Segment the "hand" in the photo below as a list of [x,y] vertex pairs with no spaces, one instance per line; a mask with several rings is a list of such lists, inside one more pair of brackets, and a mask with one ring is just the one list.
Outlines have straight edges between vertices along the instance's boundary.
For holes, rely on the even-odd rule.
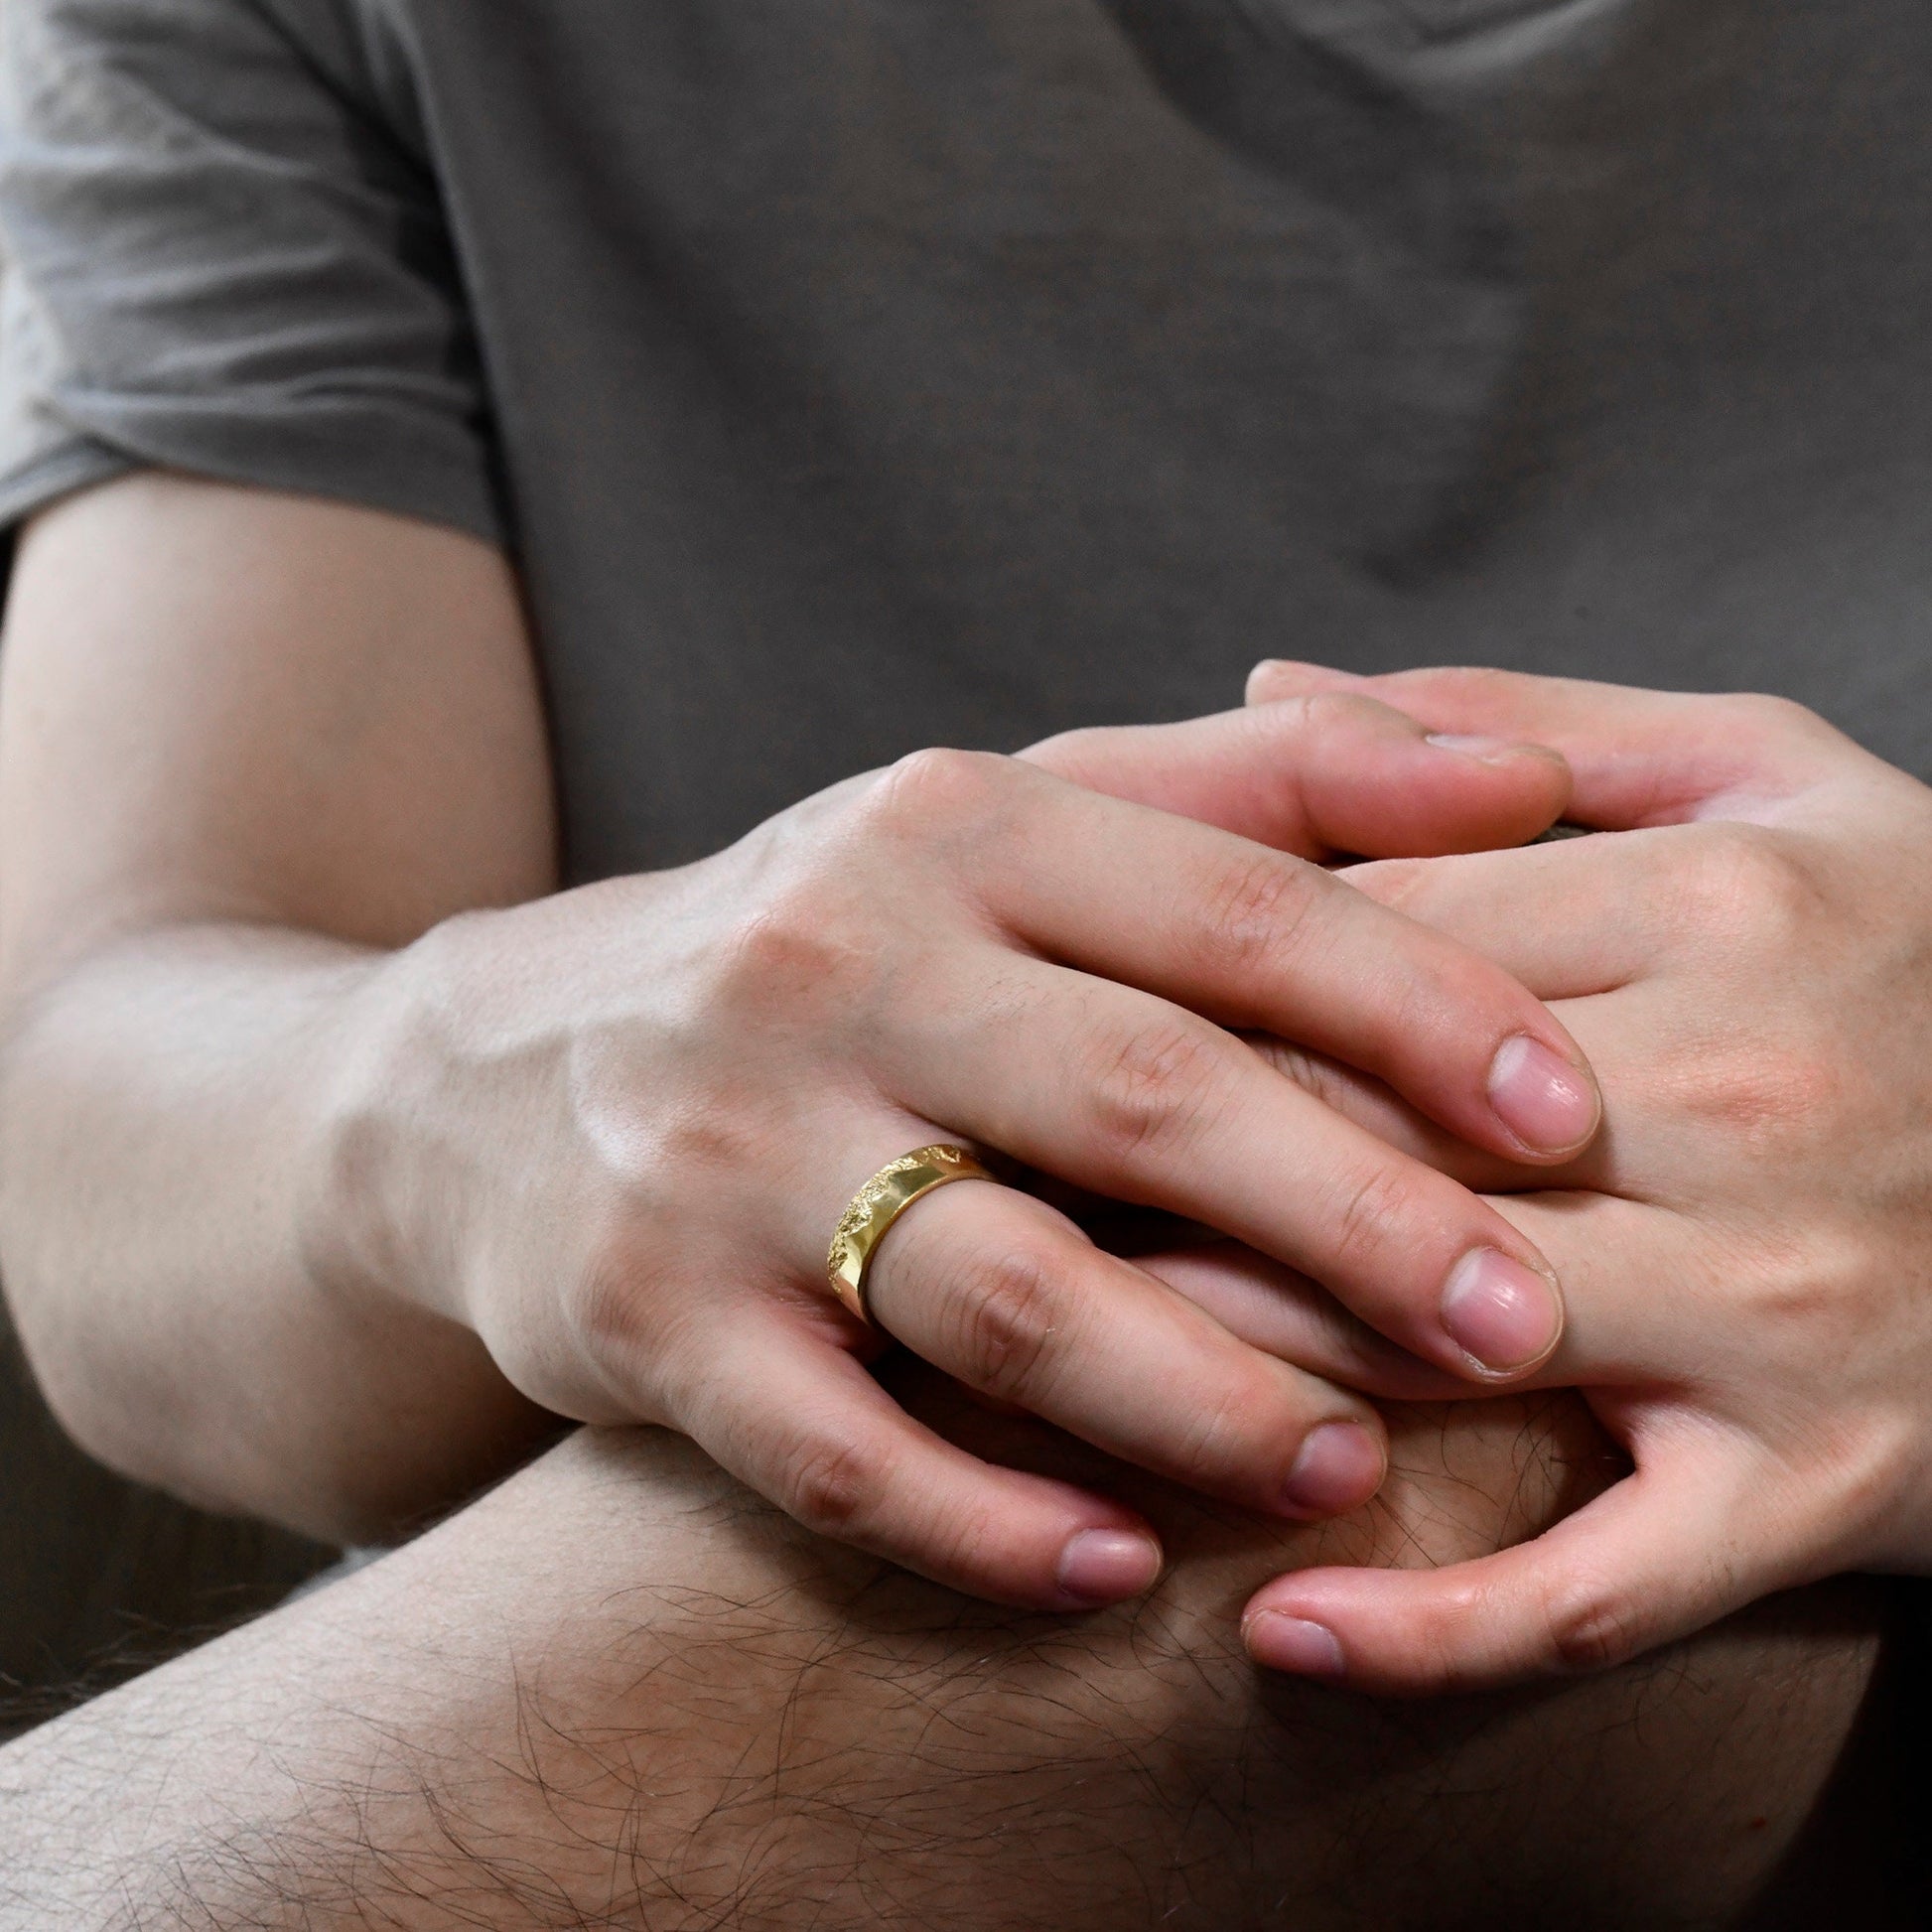
[[[1265,665],[1251,687],[1260,698],[1343,691],[1381,696],[1438,731],[1527,734],[1564,752],[1577,775],[1572,818],[1618,834],[1488,855],[1359,867],[1347,876],[1366,894],[1485,950],[1554,1006],[1598,1068],[1606,1100],[1605,1132],[1575,1164],[1540,1175],[1458,1147],[1373,1083],[1306,1054],[1277,1055],[1333,1105],[1478,1188],[1522,1190],[1495,1203],[1559,1267],[1570,1302],[1564,1341],[1533,1379],[1578,1385],[1634,1461],[1634,1474],[1546,1535],[1505,1554],[1429,1574],[1315,1570],[1278,1580],[1252,1599],[1245,1628],[1259,1660],[1390,1692],[1461,1689],[1616,1662],[1773,1590],[1845,1570],[1932,1570],[1932,792],[1790,704],[1759,698],[1680,697],[1494,673],[1431,672],[1364,681],[1303,666]],[[1274,1312],[1272,1337],[1314,1366],[1346,1371],[1342,1342],[1318,1345],[1306,1290]]]
[[[1526,836],[1562,809],[1569,776],[1550,755],[1492,744],[1442,748],[1384,706],[1327,698],[1158,731],[1074,734],[1021,759],[936,752],[831,789],[703,864],[447,922],[372,979],[364,1047],[342,1074],[334,1194],[315,1215],[326,1270],[359,1291],[378,1283],[474,1327],[518,1389],[572,1418],[671,1423],[804,1522],[962,1587],[1014,1602],[1060,1608],[1126,1596],[1153,1581],[1161,1553],[1139,1516],[1072,1486],[983,1464],[908,1420],[863,1369],[876,1341],[825,1290],[826,1242],[848,1198],[886,1161],[934,1139],[966,1139],[1078,1187],[1207,1222],[1308,1272],[1421,1357],[1491,1386],[1518,1380],[1556,1345],[1562,1307],[1535,1246],[1469,1192],[1316,1102],[1223,1027],[1264,1028],[1375,1075],[1455,1136],[1516,1161],[1562,1160],[1594,1132],[1597,1100],[1580,1054],[1543,1008],[1477,954],[1371,902],[1311,860]],[[1117,1455],[1256,1509],[1311,1517],[1356,1506],[1381,1480],[1385,1442],[1370,1405],[1257,1349],[1026,1192],[964,1181],[908,1209],[875,1258],[870,1301],[883,1328],[980,1393],[1025,1407]]]

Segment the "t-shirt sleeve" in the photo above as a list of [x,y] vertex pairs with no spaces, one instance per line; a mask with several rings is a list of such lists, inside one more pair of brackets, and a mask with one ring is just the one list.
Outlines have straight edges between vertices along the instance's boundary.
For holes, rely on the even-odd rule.
[[134,467],[163,466],[222,480],[336,497],[449,524],[498,542],[505,539],[477,348],[432,173],[373,95],[299,38],[288,15],[252,0],[3,0],[4,75],[0,119],[0,529],[60,494]]

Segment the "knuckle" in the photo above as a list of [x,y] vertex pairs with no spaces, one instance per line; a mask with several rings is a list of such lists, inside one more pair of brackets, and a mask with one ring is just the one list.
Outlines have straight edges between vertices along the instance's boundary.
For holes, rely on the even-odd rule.
[[629,1225],[619,1225],[595,1239],[563,1295],[563,1311],[571,1335],[584,1356],[596,1364],[614,1369],[640,1356],[646,1345],[650,1309],[654,1301],[650,1244],[640,1239]]
[[1228,865],[1203,896],[1196,946],[1205,966],[1238,984],[1279,974],[1288,956],[1302,945],[1311,921],[1326,900],[1332,883],[1316,867],[1284,855],[1259,850]]
[[873,822],[901,836],[939,833],[977,819],[989,809],[1003,784],[1009,782],[1015,761],[997,755],[944,748],[927,748],[905,756],[881,774],[867,798]]
[[1862,1418],[1828,1417],[1822,1427],[1813,1459],[1825,1469],[1821,1507],[1815,1506],[1812,1516],[1814,1542],[1828,1548],[1850,1528],[1882,1525],[1908,1471],[1916,1471],[1924,1460],[1921,1429],[1914,1405],[1903,1401]]
[[892,1483],[893,1457],[872,1439],[815,1435],[797,1438],[783,1446],[783,1472],[777,1499],[790,1516],[815,1532],[843,1540],[855,1540],[868,1534],[878,1518]]
[[1178,1016],[1135,1028],[1097,1047],[1087,1083],[1089,1126],[1100,1161],[1117,1173],[1133,1168],[1145,1158],[1189,1140],[1211,1112],[1228,1076],[1222,1039],[1204,1023],[1193,1023]]
[[671,1109],[653,1124],[653,1191],[660,1209],[669,1207],[669,1197],[695,1183],[716,1185],[729,1176],[768,1174],[771,1171],[774,1137],[768,1113],[722,1090],[698,1095]]
[[1356,1167],[1338,1178],[1331,1196],[1327,1220],[1331,1261],[1344,1275],[1359,1278],[1377,1273],[1393,1238],[1412,1221],[1419,1206],[1418,1183],[1406,1167],[1389,1159]]
[[1291,747],[1313,743],[1337,734],[1357,735],[1364,726],[1378,727],[1391,717],[1391,708],[1361,693],[1323,690],[1287,695],[1268,703],[1265,713],[1257,713],[1259,729],[1271,739],[1286,740]]
[[1732,822],[1706,828],[1700,842],[1694,889],[1702,923],[1710,936],[1758,946],[1796,939],[1827,909],[1823,894],[1790,837],[1766,826]]
[[[757,1169],[768,1161],[773,1133],[771,1106],[762,1091],[746,1091],[746,1081],[709,1073],[695,1079],[688,1064],[674,1072],[640,1057],[625,1039],[601,1031],[571,1040],[567,1055],[568,1109],[583,1218],[598,1242],[633,1243],[677,1213],[678,1200],[695,1178],[713,1179],[734,1170]],[[677,1042],[681,1054],[706,1052],[703,1038]]]
[[1839,1311],[1864,1304],[1869,1286],[1857,1254],[1807,1231],[1758,1227],[1749,1244],[1735,1243],[1725,1254],[1723,1286],[1739,1294],[1766,1358],[1798,1360]]
[[1431,930],[1408,934],[1409,952],[1383,972],[1383,984],[1364,987],[1361,997],[1380,1021],[1382,1039],[1433,1054],[1445,1066],[1465,1064],[1479,1041],[1494,1040],[1497,1028],[1519,1028],[1532,1023],[1535,1002],[1509,977],[1489,961],[1447,940]]
[[834,895],[821,889],[806,888],[781,894],[745,916],[724,939],[712,964],[715,995],[733,1008],[744,1007],[762,1015],[801,1005],[815,1009],[829,1002],[845,1008],[864,997],[879,968],[880,942],[863,921],[842,917]]
[[1546,1652],[1559,1673],[1577,1675],[1594,1673],[1620,1664],[1635,1655],[1644,1645],[1643,1625],[1633,1606],[1606,1590],[1575,1590],[1552,1599],[1546,1609]]
[[1366,723],[1380,723],[1390,715],[1390,708],[1360,693],[1341,691],[1320,691],[1309,694],[1299,701],[1299,707],[1308,729],[1321,731]]
[[1222,1364],[1209,1397],[1186,1405],[1184,1424],[1170,1452],[1170,1473],[1189,1486],[1211,1491],[1227,1489],[1232,1483],[1251,1493],[1258,1487],[1267,1493],[1279,1479],[1279,1444],[1294,1434],[1295,1421],[1264,1374],[1242,1372],[1239,1367]]
[[1686,1068],[1682,1086],[1691,1115],[1708,1123],[1740,1149],[1766,1154],[1783,1147],[1806,1145],[1832,1132],[1846,1111],[1847,1074],[1823,1048],[1776,1046],[1758,1036],[1728,1039],[1720,1050],[1706,1052]]
[[961,1373],[982,1392],[1012,1398],[1036,1392],[1043,1367],[1053,1354],[1064,1311],[1064,1290],[1042,1256],[1014,1249],[975,1259],[963,1269],[945,1300],[951,1311],[950,1351]]

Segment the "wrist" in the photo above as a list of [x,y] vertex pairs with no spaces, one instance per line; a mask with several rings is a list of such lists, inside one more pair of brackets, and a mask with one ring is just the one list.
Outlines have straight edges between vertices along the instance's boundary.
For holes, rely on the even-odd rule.
[[412,944],[371,959],[344,996],[335,1018],[327,1072],[314,1097],[301,1196],[300,1247],[322,1289],[371,1310],[405,1306],[475,1328],[467,1305],[465,1256],[476,1215],[470,1194],[476,1164],[465,1162],[449,1131],[450,1123],[473,1115],[476,1104],[453,1090],[449,1052],[438,1049],[461,1003],[462,960],[468,937],[455,929],[489,915],[467,915],[437,927]]

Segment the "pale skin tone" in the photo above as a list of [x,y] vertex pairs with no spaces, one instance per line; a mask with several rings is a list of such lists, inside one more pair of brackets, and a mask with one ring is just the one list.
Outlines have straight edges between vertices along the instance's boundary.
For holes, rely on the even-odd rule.
[[[652,1932],[916,1926],[954,1932],[1541,1931],[1776,1932],[1828,1923],[1881,1932],[1912,1923],[1883,1880],[1883,1842],[1900,1821],[1859,1769],[1880,1740],[1853,1741],[1878,1653],[1882,1586],[1849,1579],[1769,1603],[1637,1664],[1508,1697],[1394,1706],[1255,1672],[1238,1649],[1233,1610],[1283,1563],[1441,1564],[1528,1535],[1614,1478],[1603,1440],[1573,1396],[1391,1411],[1391,1477],[1376,1504],[1345,1523],[1295,1526],[1218,1507],[917,1386],[902,1391],[915,1414],[979,1450],[1079,1480],[1126,1484],[1174,1558],[1150,1599],[1068,1619],[982,1606],[801,1531],[666,1433],[585,1432],[449,1523],[353,1579],[176,1663],[0,1751],[1,1926],[98,1932],[161,1924],[210,1932],[372,1925],[418,1932],[648,1925]],[[1818,1813],[1836,1770],[1844,1799]]]
[[[983,1595],[1061,1610],[1143,1589],[1160,1559],[1151,1524],[1115,1496],[987,1463],[909,1419],[861,1368],[870,1344],[816,1286],[822,1230],[878,1160],[941,1131],[980,1139],[1083,1188],[1176,1210],[1250,1244],[1127,1265],[1033,1197],[973,1182],[933,1196],[884,1250],[876,1296],[886,1326],[991,1399],[1019,1403],[1152,1471],[1275,1516],[1345,1511],[1382,1475],[1380,1397],[1439,1397],[1497,1381],[1582,1386],[1638,1472],[1547,1538],[1440,1577],[1322,1569],[1268,1586],[1245,1621],[1258,1658],[1387,1691],[1466,1687],[1612,1662],[1779,1587],[1853,1566],[1923,1570],[1930,1548],[1921,1123],[1928,793],[1791,708],[1445,673],[1377,683],[1272,666],[1256,714],[1150,734],[1083,734],[1020,760],[933,757],[823,795],[704,867],[549,897],[547,783],[527,655],[506,572],[479,545],[364,513],[148,478],[84,496],[38,524],[22,557],[0,702],[0,870],[10,1035],[0,1078],[8,1289],[56,1405],[100,1453],[191,1493],[331,1531],[395,1525],[505,1465],[565,1416],[671,1421],[803,1520]],[[1440,853],[1520,841],[1568,802],[1622,837],[1328,875],[1307,862],[1337,850]],[[1579,1039],[1620,1102],[1609,1134],[1579,1156],[1597,1114]]]
[[[1540,1257],[1491,1204],[1326,1107],[1229,1031],[1259,1028],[1360,1067],[1492,1156],[1552,1163],[1588,1141],[1598,1114],[1588,1070],[1549,1012],[1475,951],[1382,908],[1311,862],[1333,853],[1471,850],[1534,833],[1569,795],[1561,759],[1490,741],[1437,745],[1393,710],[1346,696],[1152,732],[1079,733],[1020,759],[935,753],[833,788],[704,864],[558,895],[543,723],[512,577],[474,540],[359,509],[146,476],[86,493],[39,519],[21,548],[0,666],[0,1256],[21,1331],[56,1409],[104,1459],[200,1499],[345,1537],[388,1534],[524,1455],[555,1419],[669,1422],[802,1521],[982,1595],[1053,1609],[1124,1597],[1153,1582],[1160,1546],[1137,1512],[1074,1485],[989,1465],[907,1419],[863,1367],[877,1343],[824,1291],[823,1251],[845,1199],[885,1160],[940,1137],[982,1143],[1074,1187],[1182,1213],[1294,1264],[1410,1349],[1395,1392],[1517,1380],[1556,1346],[1562,1305]],[[881,1250],[872,1297],[883,1327],[989,1397],[1023,1406],[1136,1464],[1260,1511],[1315,1518],[1359,1505],[1383,1476],[1383,1424],[1359,1393],[1258,1346],[1027,1192],[971,1181],[933,1195]]]
[[1565,752],[1577,776],[1573,817],[1614,834],[1523,851],[1360,868],[1350,876],[1370,896],[1481,943],[1562,1015],[1602,1075],[1611,1124],[1599,1143],[1563,1173],[1531,1174],[1458,1148],[1343,1070],[1314,1082],[1339,1107],[1481,1188],[1532,1188],[1498,1203],[1560,1268],[1572,1316],[1561,1346],[1535,1377],[1581,1388],[1637,1472],[1549,1535],[1508,1554],[1419,1578],[1330,1570],[1281,1579],[1250,1606],[1250,1643],[1264,1661],[1336,1673],[1376,1691],[1433,1692],[1599,1666],[1701,1625],[1767,1591],[1849,1569],[1924,1574],[1932,1560],[1932,792],[1794,706],[1765,698],[1681,697],[1494,673],[1440,671],[1367,681],[1280,663],[1255,674],[1258,699],[1341,691],[1384,698],[1439,730],[1530,733]]

